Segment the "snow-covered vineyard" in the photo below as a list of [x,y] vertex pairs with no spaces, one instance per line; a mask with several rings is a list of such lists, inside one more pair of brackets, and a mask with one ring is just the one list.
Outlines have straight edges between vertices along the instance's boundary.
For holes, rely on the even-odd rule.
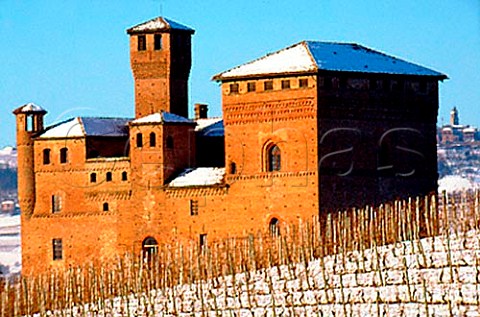
[[[232,239],[210,244],[207,248],[200,248],[196,245],[161,246],[157,256],[148,262],[130,258],[122,258],[108,267],[88,266],[52,272],[39,277],[8,281],[0,291],[0,316],[238,316],[480,316],[480,192],[470,192],[438,200],[425,198],[401,202],[375,209],[369,208],[340,213],[328,217],[321,222],[302,223],[294,227],[282,227],[280,236],[253,236],[243,239]],[[435,236],[418,239],[421,234]],[[421,228],[422,219],[429,221]]]
[[305,263],[284,265],[252,272],[247,272],[199,283],[184,285],[160,291],[153,291],[107,300],[61,312],[46,314],[60,316],[338,316],[480,316],[480,234],[471,230],[462,236],[436,237],[369,249],[363,252],[353,252],[335,256],[330,256]]

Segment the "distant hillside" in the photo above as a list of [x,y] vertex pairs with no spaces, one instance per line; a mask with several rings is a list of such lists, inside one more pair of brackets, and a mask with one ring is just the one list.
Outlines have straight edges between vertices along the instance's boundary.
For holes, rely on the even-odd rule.
[[449,175],[453,175],[460,176],[467,179],[476,184],[480,184],[480,144],[453,143],[447,146],[443,145],[440,145],[437,150],[438,156],[438,165],[439,179]]
[[17,185],[17,169],[9,168],[7,169],[0,169],[0,191],[16,191]]

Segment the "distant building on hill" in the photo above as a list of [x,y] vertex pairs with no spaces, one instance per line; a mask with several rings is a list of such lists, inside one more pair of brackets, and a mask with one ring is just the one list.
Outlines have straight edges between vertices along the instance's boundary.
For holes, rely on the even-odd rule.
[[213,240],[262,232],[281,235],[283,224],[318,216],[322,219],[329,212],[350,207],[379,204],[392,199],[431,193],[437,191],[436,122],[438,107],[438,81],[447,78],[443,74],[355,44],[347,44],[304,41],[213,76],[221,87],[223,118],[208,118],[206,105],[195,104],[195,118],[188,119],[188,84],[191,62],[191,37],[195,30],[170,20],[160,17],[127,29],[130,39],[130,58],[135,84],[135,118],[77,117],[46,127],[43,120],[47,110],[30,103],[16,109],[18,160],[18,186],[22,217],[22,261],[24,274],[91,261],[107,261],[122,253],[155,253],[159,243],[195,241],[202,246]]
[[450,113],[450,119],[449,124],[441,126],[437,130],[437,144],[446,146],[450,145],[471,144],[477,143],[480,144],[480,131],[478,128],[467,125],[461,125],[459,122],[459,115],[458,111],[455,106]]

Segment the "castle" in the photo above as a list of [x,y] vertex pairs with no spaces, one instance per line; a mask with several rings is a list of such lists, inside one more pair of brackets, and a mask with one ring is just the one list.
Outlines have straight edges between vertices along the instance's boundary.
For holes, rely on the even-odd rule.
[[392,199],[435,192],[437,188],[436,125],[438,106],[438,81],[448,78],[440,73],[355,44],[304,41],[216,75],[212,78],[221,84],[223,118],[208,118],[207,105],[195,104],[195,118],[188,119],[188,84],[191,62],[191,40],[194,30],[161,16],[126,30],[130,39],[130,59],[135,85],[135,118],[77,117],[45,127],[44,122],[45,109],[31,103],[16,108],[19,200],[22,212],[22,258],[24,274],[93,261],[107,261],[117,255],[127,253],[155,253],[159,244],[177,241],[196,241],[202,246],[215,239],[266,232],[281,234],[283,224],[326,214],[339,208],[378,204]]
[[480,145],[480,131],[475,127],[468,125],[464,125],[459,123],[459,118],[458,111],[455,106],[450,113],[450,119],[449,124],[444,125],[437,129],[437,143],[443,147],[447,147],[451,145],[456,146],[460,144],[469,145]]

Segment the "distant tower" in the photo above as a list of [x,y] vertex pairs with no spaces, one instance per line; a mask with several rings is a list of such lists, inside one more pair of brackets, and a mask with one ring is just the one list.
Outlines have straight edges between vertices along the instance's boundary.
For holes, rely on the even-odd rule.
[[47,112],[42,108],[32,103],[29,103],[20,107],[13,111],[16,117],[17,152],[18,166],[18,191],[20,207],[23,215],[30,216],[33,212],[35,204],[35,187],[34,164],[34,155],[33,136],[44,129],[43,118]]
[[163,17],[158,17],[128,29],[127,32],[130,36],[130,54],[131,66],[135,82],[135,118],[137,118],[162,111],[170,112],[188,118],[188,82],[191,65],[191,36],[194,30]]
[[459,125],[458,111],[457,110],[455,106],[451,111],[450,114],[450,125]]

